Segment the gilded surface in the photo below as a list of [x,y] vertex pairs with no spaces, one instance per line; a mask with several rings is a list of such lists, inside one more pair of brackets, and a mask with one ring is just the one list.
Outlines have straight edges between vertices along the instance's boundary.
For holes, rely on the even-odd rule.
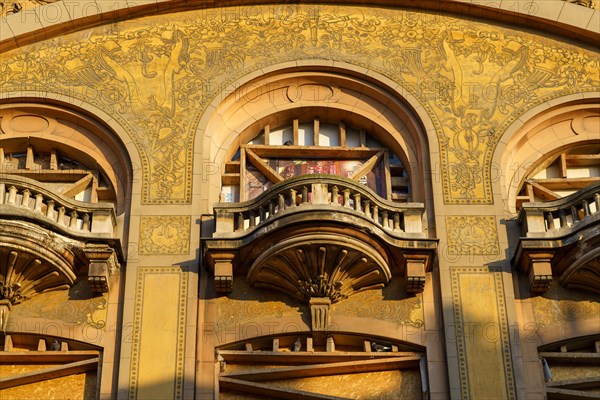
[[502,276],[502,272],[495,268],[455,267],[451,271],[455,329],[462,400],[489,398],[516,399],[508,326]]
[[600,296],[586,291],[568,290],[561,286],[557,282],[553,282],[548,291],[539,296],[535,296],[531,298],[532,307],[535,321],[542,326],[555,325],[565,323],[569,323],[579,320],[591,320],[600,316]]
[[446,216],[446,225],[448,245],[448,254],[453,255],[499,255],[500,251],[495,217],[491,216]]
[[63,0],[2,0],[0,3],[0,17],[12,14],[15,14],[22,11],[31,9],[47,4],[48,4]]
[[199,119],[217,93],[233,91],[233,82],[244,75],[273,64],[304,59],[334,60],[373,70],[396,81],[418,100],[432,119],[440,142],[440,161],[445,203],[451,204],[491,204],[491,158],[496,145],[506,128],[531,107],[563,95],[598,90],[598,54],[540,36],[465,19],[388,9],[305,5],[224,8],[152,17],[108,25],[45,41],[4,54],[0,62],[0,91],[17,97],[34,91],[55,93],[87,102],[104,110],[119,122],[131,137],[140,152],[143,174],[142,201],[146,203],[189,203],[191,199],[192,143]]
[[[79,325],[86,325],[93,328],[100,329],[104,328],[106,324],[107,301],[106,294],[100,296],[91,294],[86,281],[80,281],[73,286],[71,290],[55,291],[41,294],[21,304],[14,306],[11,312],[11,317],[20,317],[52,319]],[[10,326],[10,319],[8,323]]]
[[140,238],[139,253],[143,255],[163,255],[189,254],[189,249],[191,220],[191,216],[142,216],[140,219]]
[[359,293],[339,303],[332,305],[331,312],[333,316],[347,316],[363,318],[368,318],[395,323],[397,325],[405,325],[420,329],[423,325],[424,317],[422,303],[422,293],[413,296],[409,296],[405,293],[402,282],[398,278],[393,278],[390,284],[385,288],[381,290],[371,290]]
[[[82,373],[19,386],[0,390],[0,399],[5,400],[27,400],[31,399],[40,400],[65,400],[65,393],[69,393],[69,400],[90,400],[96,398],[97,382],[97,375],[95,371],[94,372]],[[38,370],[42,367],[53,367],[56,365],[0,365],[0,376],[4,377]]]

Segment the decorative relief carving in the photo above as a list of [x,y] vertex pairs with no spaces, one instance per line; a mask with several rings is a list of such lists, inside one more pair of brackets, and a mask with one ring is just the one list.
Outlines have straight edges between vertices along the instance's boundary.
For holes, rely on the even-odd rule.
[[495,217],[491,216],[446,216],[446,225],[448,245],[448,254],[453,255],[499,255],[500,251]]
[[189,247],[191,223],[191,216],[142,216],[140,219],[140,244],[139,251],[141,255],[164,255],[189,254]]
[[563,0],[563,1],[574,4],[594,9],[600,9],[600,0]]
[[388,284],[391,278],[391,273],[387,264],[377,252],[362,242],[348,237],[341,241],[333,235],[323,234],[313,234],[281,241],[265,252],[255,260],[248,274],[248,282],[252,285],[278,290],[300,300],[309,300],[313,298],[328,298],[333,303],[365,290],[381,288]]
[[0,16],[15,14],[24,10],[35,8],[44,5],[60,1],[62,0],[4,0],[0,2]]
[[[592,52],[543,37],[496,27],[484,23],[432,14],[373,8],[299,5],[277,13],[269,6],[253,6],[251,14],[238,7],[231,13],[172,14],[166,22],[163,16],[144,18],[143,22],[129,21],[96,28],[43,42],[4,54],[0,66],[0,90],[4,93],[30,91],[46,91],[82,99],[108,112],[127,130],[140,151],[143,171],[143,203],[185,203],[191,200],[192,144],[198,121],[213,98],[240,77],[269,65],[302,59],[324,59],[349,63],[370,69],[391,78],[416,97],[432,118],[440,142],[442,179],[445,202],[449,204],[492,204],[490,157],[506,128],[524,112],[555,97],[597,90],[599,84],[597,56]],[[316,98],[323,102],[326,92]],[[177,115],[194,115],[184,119]]]
[[549,326],[557,324],[571,323],[578,320],[591,320],[596,319],[600,313],[600,295],[584,291],[570,290],[565,288],[554,281],[543,295],[531,297],[532,307],[535,321],[542,326]]

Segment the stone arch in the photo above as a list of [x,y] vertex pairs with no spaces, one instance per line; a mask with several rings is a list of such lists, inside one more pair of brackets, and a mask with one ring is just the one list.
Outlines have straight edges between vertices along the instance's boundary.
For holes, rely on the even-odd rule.
[[[208,199],[209,205],[219,200],[220,180],[219,170],[243,140],[247,140],[264,123],[278,123],[303,109],[322,118],[347,119],[361,127],[367,127],[375,132],[375,137],[399,155],[408,167],[411,181],[415,187],[414,201],[428,202],[428,220],[432,222],[432,196],[430,166],[430,144],[437,142],[433,122],[420,103],[399,84],[375,72],[349,64],[322,60],[311,60],[292,66],[288,64],[274,65],[254,72],[231,84],[214,100],[200,119],[196,130],[195,145],[202,152],[200,160],[196,152],[195,165],[201,164],[202,181],[209,184]],[[305,85],[323,88],[321,95],[317,90],[297,91]]]
[[586,100],[576,99],[572,96],[557,99],[551,104],[546,103],[529,111],[510,127],[506,131],[503,137],[497,146],[492,164],[498,168],[501,193],[503,198],[507,199],[507,210],[514,213],[516,208],[517,193],[524,179],[548,157],[573,147],[600,142],[597,133],[600,126],[600,107],[598,98],[591,98]]

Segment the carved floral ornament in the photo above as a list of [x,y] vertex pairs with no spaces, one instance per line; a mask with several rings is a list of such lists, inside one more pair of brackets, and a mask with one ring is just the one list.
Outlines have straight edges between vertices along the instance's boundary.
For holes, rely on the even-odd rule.
[[[233,92],[242,78],[282,63],[321,59],[363,70],[388,78],[416,99],[432,122],[440,144],[440,158],[444,201],[448,204],[492,204],[491,157],[502,135],[521,115],[537,105],[570,94],[596,91],[599,83],[596,52],[521,31],[514,31],[480,22],[434,14],[379,8],[301,5],[286,7],[253,6],[250,13],[245,7],[200,13],[190,12],[117,23],[63,36],[3,54],[0,64],[0,89],[3,93],[44,92],[67,96],[99,108],[111,115],[131,137],[140,152],[144,178],[142,194],[144,203],[187,203],[191,202],[192,146],[199,122],[216,99]],[[182,120],[181,115],[194,116]]]

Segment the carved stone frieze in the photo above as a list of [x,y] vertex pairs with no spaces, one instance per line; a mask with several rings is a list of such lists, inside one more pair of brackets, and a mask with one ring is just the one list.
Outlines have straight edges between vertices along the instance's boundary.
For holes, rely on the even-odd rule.
[[248,281],[251,285],[278,290],[300,300],[308,300],[316,297],[329,299],[334,303],[361,291],[383,287],[389,283],[391,274],[388,264],[376,250],[361,241],[347,237],[341,238],[334,235],[314,233],[281,241],[270,248],[254,261],[248,273]]

